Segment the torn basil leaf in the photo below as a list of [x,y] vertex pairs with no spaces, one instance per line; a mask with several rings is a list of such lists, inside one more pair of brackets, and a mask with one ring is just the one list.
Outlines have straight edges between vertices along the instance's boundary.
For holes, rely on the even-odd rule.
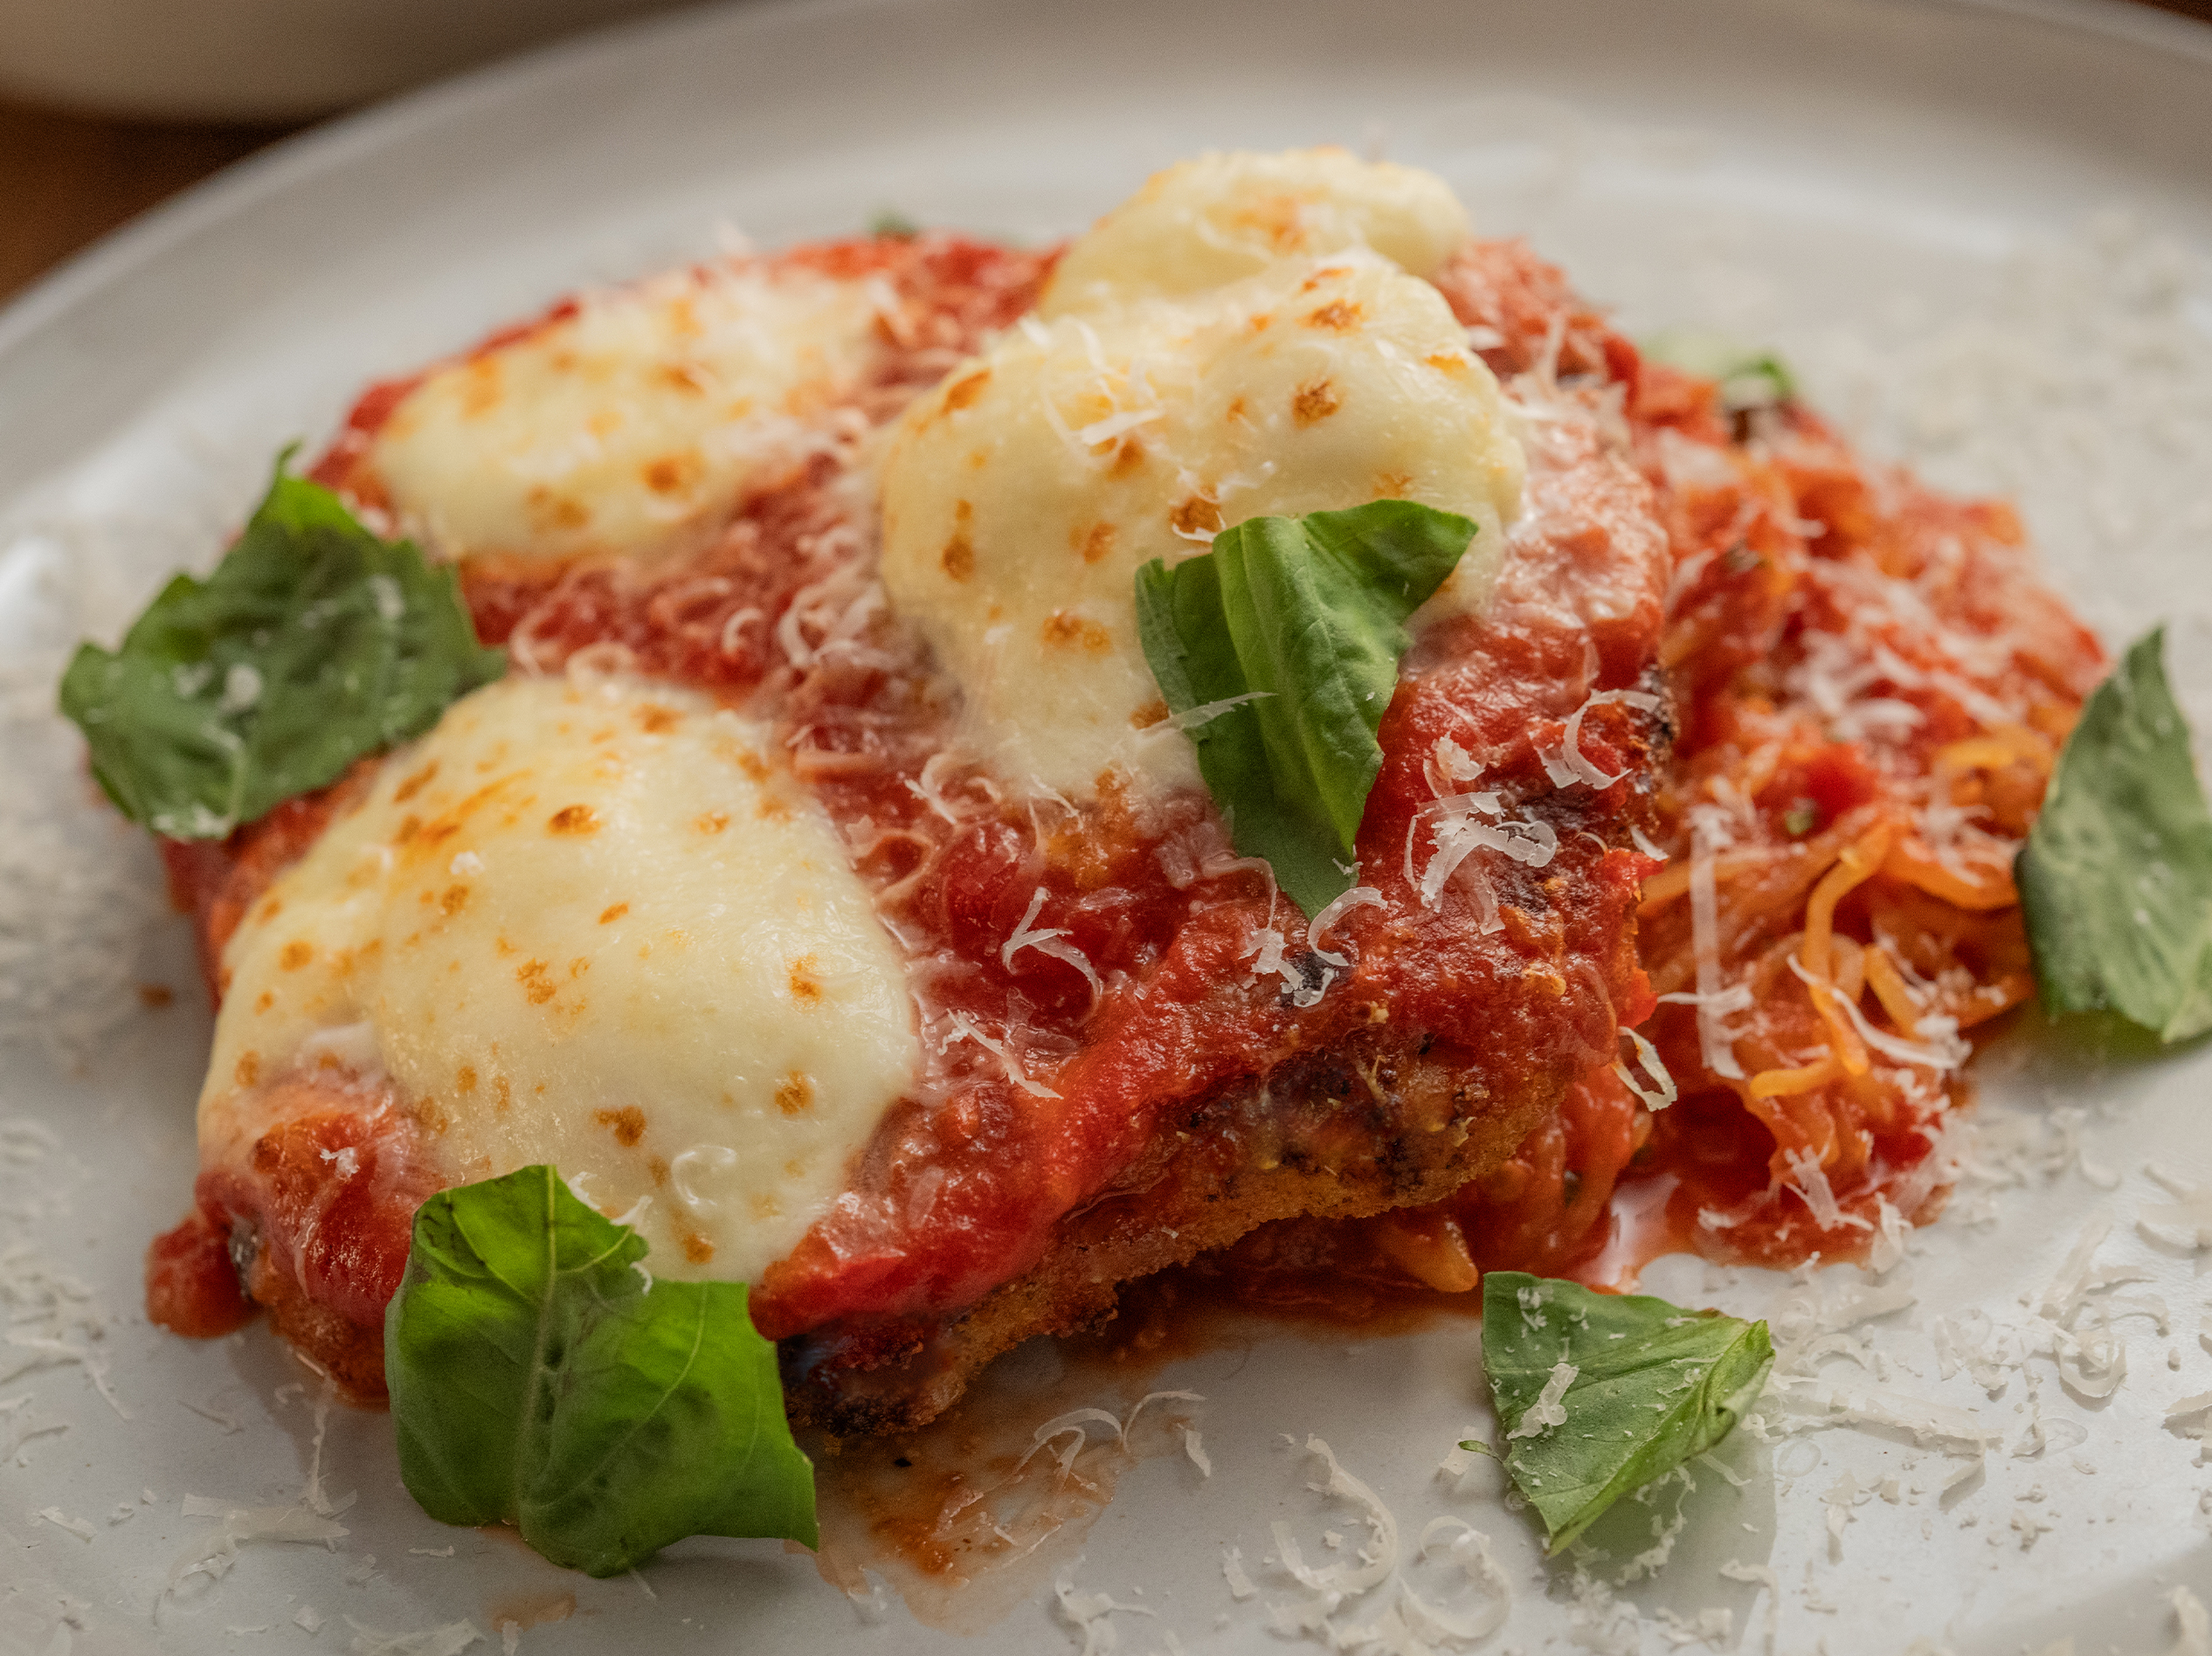
[[786,1425],[775,1347],[753,1328],[743,1283],[650,1281],[640,1268],[648,1245],[577,1198],[550,1166],[531,1166],[503,1177],[436,1194],[418,1211],[404,1280],[387,1312],[384,1363],[404,1485],[431,1517],[460,1526],[507,1521],[550,1562],[600,1577],[632,1569],[661,1548],[691,1535],[785,1537],[817,1546],[813,1472]]
[[2131,645],[2116,670],[2092,693],[2058,760],[2039,813],[2015,867],[2041,996],[2052,1013],[2110,1009],[2171,1043],[2212,1030],[2212,819],[2194,762],[2188,725],[2170,691],[2163,666],[2162,627]]
[[162,835],[178,839],[221,838],[283,802],[334,782],[358,758],[406,741],[430,727],[454,699],[501,675],[505,652],[480,645],[452,569],[430,567],[412,543],[384,542],[360,523],[331,491],[283,473],[286,452],[266,496],[231,550],[205,580],[176,576],[134,624],[116,652],[83,644],[61,680],[59,707],[86,735],[95,777],[122,812]]
[[1718,383],[1722,405],[1732,412],[1794,400],[1800,393],[1794,376],[1776,353],[1752,349],[1718,331],[1691,327],[1669,328],[1638,343],[1643,355]]
[[1396,687],[1399,662],[1411,641],[1402,623],[1449,576],[1477,531],[1472,520],[1410,501],[1380,500],[1344,511],[1248,520],[1220,531],[1208,552],[1170,568],[1155,559],[1137,573],[1136,600],[1141,642],[1172,713],[1212,712],[1189,727],[1203,776],[1242,854],[1265,857],[1281,886],[1310,916],[1352,886],[1358,830],[1382,756],[1376,734]]
[[1759,1396],[1774,1356],[1766,1325],[1708,1312],[1689,1312],[1655,1297],[1598,1294],[1574,1282],[1494,1271],[1483,1278],[1483,1345],[1490,1386],[1504,1432],[1499,1447],[1508,1473],[1545,1523],[1550,1553],[1558,1554],[1617,1501],[1718,1444]]

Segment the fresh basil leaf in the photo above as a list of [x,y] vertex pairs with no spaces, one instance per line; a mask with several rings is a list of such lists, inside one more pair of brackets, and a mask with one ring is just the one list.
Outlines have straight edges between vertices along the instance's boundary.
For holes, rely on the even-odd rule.
[[1562,1550],[1615,1501],[1718,1444],[1759,1395],[1774,1357],[1767,1326],[1710,1312],[1688,1312],[1655,1297],[1599,1294],[1573,1282],[1495,1271],[1483,1277],[1483,1359],[1495,1404],[1507,1432],[1499,1444],[1509,1473],[1545,1523],[1551,1553]]
[[1645,356],[1719,383],[1722,405],[1732,412],[1795,400],[1800,392],[1794,376],[1776,353],[1752,349],[1717,331],[1689,327],[1669,328],[1640,342],[1639,348]]
[[234,545],[205,581],[177,576],[134,624],[117,652],[83,644],[60,681],[59,709],[85,732],[96,778],[124,814],[170,838],[219,838],[289,798],[335,782],[356,759],[405,741],[430,727],[453,700],[501,675],[505,652],[480,646],[452,569],[430,567],[411,542],[384,542],[359,523],[331,491],[283,473],[287,450],[267,493]]
[[2188,727],[2171,693],[2163,666],[2163,627],[2132,644],[2118,667],[2091,694],[2057,762],[2039,814],[2016,859],[2015,871],[2042,998],[2051,1012],[2112,1010],[2171,1043],[2212,1030],[2212,819],[2193,759]]
[[1477,532],[1472,520],[1407,500],[1379,500],[1345,511],[1246,520],[1217,534],[1209,551],[1169,569],[1155,559],[1137,573],[1136,600],[1142,645],[1165,700],[1177,715],[1232,702],[1190,728],[1202,774],[1242,853],[1266,858],[1282,888],[1310,915],[1352,885],[1357,832],[1382,755],[1375,735],[1396,687],[1399,661],[1411,642],[1402,624],[1449,576]]
[[630,1569],[667,1544],[693,1535],[785,1537],[818,1545],[812,1468],[789,1434],[774,1346],[753,1328],[743,1283],[648,1281],[639,1268],[648,1245],[576,1197],[550,1166],[531,1166],[507,1176],[436,1194],[417,1211],[406,1272],[387,1313],[384,1362],[404,1484],[426,1513],[444,1522],[473,1526],[504,1521],[551,1563],[604,1577]]

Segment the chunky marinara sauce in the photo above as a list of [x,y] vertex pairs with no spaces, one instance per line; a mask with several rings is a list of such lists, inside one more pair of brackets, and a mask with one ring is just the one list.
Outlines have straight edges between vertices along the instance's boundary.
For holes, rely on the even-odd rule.
[[[1960,1084],[1880,1056],[1799,1093],[1754,1094],[1750,1078],[1794,1063],[1821,1020],[1778,960],[1801,928],[1805,894],[1892,816],[1879,872],[1835,904],[1835,933],[1861,952],[1895,945],[1914,1004],[1964,1027],[2020,998],[2023,956],[2008,887],[1918,834],[1939,771],[1946,804],[2014,829],[2041,795],[2032,762],[1949,763],[1999,702],[2056,741],[2098,664],[2093,640],[2018,571],[2015,526],[1997,508],[1957,507],[1863,470],[1818,422],[1785,407],[1748,431],[1705,383],[1650,366],[1517,244],[1476,244],[1438,281],[1502,377],[1532,371],[1575,417],[1532,428],[1530,500],[1490,612],[1420,641],[1380,731],[1386,757],[1361,829],[1362,878],[1385,901],[1350,914],[1282,975],[1255,971],[1253,939],[1275,905],[1264,872],[1241,866],[1204,797],[1011,805],[986,776],[942,759],[952,692],[909,638],[869,607],[872,549],[834,487],[841,460],[826,453],[757,491],[713,548],[671,569],[583,563],[555,574],[485,560],[463,571],[480,632],[531,671],[576,662],[668,676],[769,709],[908,953],[924,1018],[925,1075],[880,1128],[846,1196],[752,1294],[763,1332],[956,1310],[1033,1264],[1069,1210],[1109,1193],[1182,1104],[1383,1020],[1414,1027],[1501,1089],[1541,1085],[1566,1101],[1506,1164],[1434,1207],[1360,1222],[1268,1225],[1218,1262],[1265,1299],[1319,1276],[1464,1292],[1486,1266],[1618,1279],[1607,1259],[1623,1183],[1661,1197],[1661,1245],[1763,1260],[1862,1246],[1877,1203],[1898,1191],[1916,1218],[1939,1198],[1924,1171]],[[301,1099],[248,1159],[202,1175],[196,1217],[158,1245],[149,1271],[151,1314],[190,1333],[232,1326],[242,1313],[230,1254],[253,1257],[249,1285],[295,1336],[315,1317],[351,1327],[363,1394],[424,1179],[412,1120],[391,1100]],[[828,245],[786,256],[837,274],[881,273],[899,293],[880,376],[841,417],[874,424],[1029,306],[1050,259],[939,236]],[[1510,808],[1541,818],[1555,790],[1543,762],[1579,708],[1580,753],[1607,776],[1542,867],[1489,865],[1499,927],[1478,928],[1466,901],[1423,902],[1433,756],[1446,736],[1479,756]],[[1721,872],[1722,952],[1733,976],[1758,964],[1736,1079],[1706,1070],[1693,1015],[1653,1000],[1695,978],[1678,869],[1716,776],[1742,802],[1732,862]],[[169,848],[177,898],[199,914],[211,977],[236,919],[343,800],[344,783],[210,846]],[[1898,740],[1836,740],[1788,675],[1839,637],[1911,666],[1882,689],[1925,710]],[[2033,643],[1977,663],[1978,721],[1959,735],[1956,652],[1915,637],[1904,605],[1870,636],[1877,578],[1923,590],[1938,559],[1961,564],[1944,618],[1953,631]],[[1635,762],[1646,728],[1594,692],[1666,690],[1683,760],[1655,800]],[[363,457],[406,384],[372,390],[316,474],[376,506]],[[1615,1025],[1647,1025],[1682,1096],[1655,1114],[1618,1075]],[[332,1147],[377,1160],[377,1200],[337,1201]],[[1780,1183],[1809,1155],[1838,1208],[1825,1221]],[[1022,925],[1061,931],[1093,971],[1039,949],[1004,952]],[[1669,861],[1621,843],[1634,823]],[[1297,988],[1341,977],[1310,1006]]]

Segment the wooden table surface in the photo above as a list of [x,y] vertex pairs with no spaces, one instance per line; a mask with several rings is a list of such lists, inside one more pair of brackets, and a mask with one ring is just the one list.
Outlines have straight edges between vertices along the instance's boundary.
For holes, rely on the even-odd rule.
[[[178,190],[298,128],[287,126],[198,125],[119,121],[0,100],[0,301],[82,246]],[[2146,0],[2164,9],[2212,22],[2212,0]]]

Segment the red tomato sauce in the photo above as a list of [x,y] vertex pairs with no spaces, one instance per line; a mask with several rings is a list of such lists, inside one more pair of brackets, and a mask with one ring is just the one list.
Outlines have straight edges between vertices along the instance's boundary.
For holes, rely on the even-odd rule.
[[[715,547],[671,571],[585,561],[550,574],[492,560],[464,572],[480,633],[539,672],[587,658],[711,687],[773,710],[798,773],[853,836],[854,862],[917,963],[927,1073],[880,1129],[847,1195],[753,1293],[763,1332],[958,1309],[1039,1259],[1059,1218],[1109,1187],[1187,1101],[1337,1040],[1378,1009],[1463,1051],[1502,1086],[1538,1077],[1566,1101],[1505,1165],[1442,1203],[1368,1221],[1271,1225],[1212,1262],[1256,1303],[1290,1302],[1320,1280],[1467,1293],[1484,1267],[1590,1274],[1618,1248],[1616,1190],[1671,1182],[1656,1245],[1777,1262],[1862,1246],[1878,1201],[1911,1190],[1908,1218],[1932,1211],[1940,1183],[1914,1182],[1961,1090],[1887,1060],[1773,1099],[1705,1068],[1692,1009],[1654,999],[1690,984],[1693,938],[1679,891],[1691,814],[1721,780],[1743,803],[1738,858],[1719,877],[1731,975],[1751,974],[1754,1002],[1737,1037],[1746,1079],[1793,1065],[1827,1025],[1787,967],[1809,890],[1876,824],[1896,827],[1878,873],[1838,901],[1834,928],[1849,959],[1895,947],[1909,994],[1964,1028],[2026,994],[2018,915],[1994,870],[1917,838],[1931,787],[2001,833],[2024,828],[2048,762],[2101,661],[2092,638],[2022,571],[2017,525],[2001,507],[1956,504],[1862,466],[1810,415],[1768,410],[1748,434],[1708,383],[1649,364],[1517,244],[1481,244],[1438,280],[1497,371],[1565,376],[1626,421],[1634,468],[1589,445],[1543,459],[1492,611],[1418,645],[1381,730],[1385,758],[1360,833],[1361,869],[1385,906],[1352,910],[1326,941],[1350,981],[1306,1010],[1250,963],[1271,894],[1254,871],[1200,872],[1230,848],[1203,797],[1013,810],[980,773],[943,767],[944,693],[911,639],[867,610],[868,550],[832,500],[833,453],[758,488]],[[202,1177],[199,1213],[156,1247],[149,1296],[171,1326],[212,1328],[236,1311],[216,1281],[234,1232],[259,1239],[252,1287],[295,1328],[333,1315],[351,1328],[361,1391],[424,1180],[405,1118],[365,1101],[334,1114],[308,1107]],[[1637,792],[1635,717],[1620,703],[1585,708],[1579,750],[1614,783],[1592,808],[1653,826],[1668,863],[1562,823],[1546,866],[1493,866],[1494,932],[1455,886],[1430,907],[1418,890],[1434,845],[1428,762],[1446,736],[1483,757],[1487,780],[1532,820],[1558,810],[1544,760],[1593,691],[1656,690],[1656,654],[1677,722],[1676,766],[1655,798]],[[854,406],[861,424],[881,418],[1030,304],[1053,259],[935,236],[825,245],[785,256],[835,273],[881,273],[897,291],[883,371]],[[1833,638],[1866,633],[1877,584],[1906,583],[1955,635],[2006,641],[1962,691],[1953,650],[1885,611],[1876,635],[1910,684],[1884,681],[1916,716],[1893,740],[1835,741],[1794,704],[1787,675]],[[282,808],[218,847],[166,847],[176,896],[199,916],[211,975],[236,919],[342,803],[346,785]],[[368,441],[411,381],[373,390],[316,473],[375,500]],[[1654,1114],[1617,1079],[1615,1026],[1646,1026],[1682,1096]],[[1824,1227],[1782,1178],[1810,1156],[1847,1220]],[[1960,755],[1995,702],[2021,713],[2017,752]],[[1022,923],[1061,930],[1097,976],[1040,951],[1006,952]],[[334,1188],[339,1152],[379,1169],[361,1201]],[[1547,902],[1512,901],[1542,880]]]

